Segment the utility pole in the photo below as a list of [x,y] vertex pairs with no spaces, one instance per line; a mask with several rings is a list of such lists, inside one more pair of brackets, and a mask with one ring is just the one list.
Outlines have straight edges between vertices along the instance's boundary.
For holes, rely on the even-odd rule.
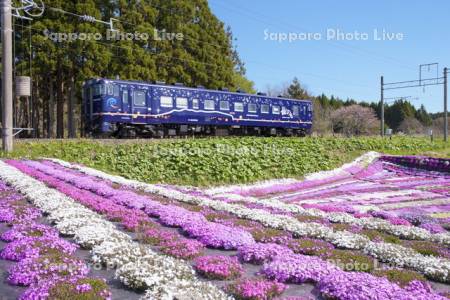
[[13,115],[12,110],[13,97],[12,92],[13,88],[12,73],[12,25],[11,4],[11,0],[1,0],[1,5],[2,45],[2,78],[3,76],[2,85],[3,112],[2,121],[2,136],[3,150],[10,153],[13,149],[13,121],[12,117]]
[[[409,88],[413,88],[430,86],[439,85],[444,85],[444,141],[448,143],[448,125],[447,86],[448,74],[449,72],[447,67],[444,68],[443,73],[444,77],[439,77],[439,67],[438,63],[433,63],[431,64],[426,64],[420,65],[419,80],[414,80],[394,82],[385,83],[382,75],[381,79],[381,104],[382,106],[381,111],[382,125],[381,123],[382,131],[384,128],[384,91],[388,90],[393,90]],[[436,78],[422,78],[422,68],[427,66],[436,66],[437,72]],[[383,131],[382,135],[384,135]]]
[[448,70],[446,66],[444,69],[444,141],[447,142],[448,140],[448,116],[447,97],[447,78]]
[[380,103],[381,107],[381,127],[380,125],[381,131],[381,136],[384,137],[384,102],[384,78],[385,77],[381,76],[381,99]]

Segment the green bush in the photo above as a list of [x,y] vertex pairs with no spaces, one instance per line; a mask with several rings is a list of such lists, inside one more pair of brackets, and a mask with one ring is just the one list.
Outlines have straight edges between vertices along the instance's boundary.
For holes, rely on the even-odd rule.
[[5,157],[26,158],[52,157],[79,163],[133,179],[149,182],[198,185],[198,186],[253,182],[259,180],[290,177],[300,178],[307,173],[331,169],[351,160],[367,151],[378,151],[396,154],[401,153],[414,154],[447,149],[443,142],[430,143],[429,139],[396,137],[392,140],[373,137],[347,138],[274,138],[252,137],[231,137],[229,138],[181,139],[173,140],[137,140],[124,142],[119,140],[112,140],[105,142],[93,140],[71,140],[20,142],[16,143],[15,152]]

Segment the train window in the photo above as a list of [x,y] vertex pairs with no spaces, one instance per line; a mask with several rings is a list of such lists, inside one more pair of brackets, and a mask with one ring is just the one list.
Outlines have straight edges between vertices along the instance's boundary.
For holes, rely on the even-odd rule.
[[176,107],[179,108],[187,108],[188,106],[188,99],[186,98],[176,98]]
[[107,94],[110,95],[114,95],[114,89],[112,84],[108,84],[106,85],[107,89]]
[[120,87],[118,85],[114,85],[113,88],[114,90],[114,94],[112,94],[116,97],[119,97],[120,95]]
[[261,107],[261,113],[264,114],[268,114],[270,112],[270,108],[268,104],[262,104]]
[[93,96],[96,96],[101,94],[100,91],[100,85],[94,85],[92,89],[93,91]]
[[146,106],[146,92],[143,90],[137,90],[133,92],[133,104],[136,106]]
[[299,106],[295,105],[293,107],[293,114],[294,116],[298,116],[299,114]]
[[215,108],[215,104],[214,100],[205,100],[204,107],[205,110],[214,110]]
[[101,95],[106,94],[106,86],[103,84],[96,84],[98,85],[94,85],[93,92],[94,90],[93,95],[93,96],[97,96]]
[[307,107],[305,104],[303,107],[304,114],[306,115],[307,113]]
[[280,114],[280,106],[276,105],[273,105],[272,108],[272,113],[275,114]]
[[122,103],[127,105],[128,103],[128,99],[129,95],[128,94],[128,90],[123,90],[122,97]]
[[257,105],[253,103],[249,103],[248,106],[248,112],[251,113],[256,113],[257,111]]
[[243,112],[244,110],[244,106],[242,102],[235,102],[234,105],[234,110],[237,112]]
[[161,107],[173,107],[173,99],[172,97],[162,96],[161,95],[160,102]]
[[197,99],[193,99],[192,102],[192,108],[195,109],[199,109],[199,100]]
[[220,101],[220,110],[229,110],[230,108],[229,102],[227,101]]

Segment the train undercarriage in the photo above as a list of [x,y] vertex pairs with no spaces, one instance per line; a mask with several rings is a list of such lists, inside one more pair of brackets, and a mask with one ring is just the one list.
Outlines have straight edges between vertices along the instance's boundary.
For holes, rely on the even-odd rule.
[[107,137],[122,138],[161,138],[197,136],[199,137],[212,136],[264,136],[268,137],[273,136],[292,136],[303,137],[310,134],[309,130],[305,129],[276,128],[272,127],[237,126],[194,125],[170,124],[148,125],[140,124],[113,124],[110,133],[92,132],[93,137],[99,137],[103,138]]

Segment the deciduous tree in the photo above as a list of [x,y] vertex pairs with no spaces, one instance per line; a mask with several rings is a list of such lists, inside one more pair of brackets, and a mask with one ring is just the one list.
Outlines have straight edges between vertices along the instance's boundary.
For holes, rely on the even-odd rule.
[[343,107],[335,111],[331,114],[331,118],[334,132],[343,134],[347,136],[360,135],[367,135],[374,134],[378,132],[379,124],[379,120],[376,118],[375,113],[371,108],[363,107],[359,105],[350,105],[352,106]]

